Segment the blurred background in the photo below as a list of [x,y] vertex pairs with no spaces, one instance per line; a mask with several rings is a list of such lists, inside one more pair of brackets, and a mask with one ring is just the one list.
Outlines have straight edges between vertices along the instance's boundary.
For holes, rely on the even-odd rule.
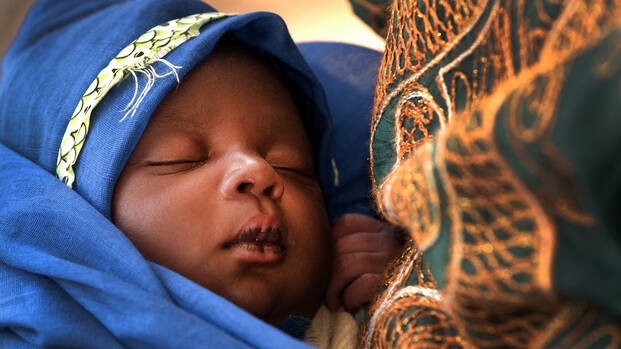
[[384,45],[384,40],[354,14],[349,1],[344,0],[211,0],[207,2],[220,11],[238,13],[253,11],[267,11],[274,12],[283,17],[295,41],[327,40],[353,43],[383,51]]
[[[304,41],[323,40],[353,43],[383,51],[384,45],[382,38],[355,16],[348,0],[212,0],[208,0],[209,4],[222,12],[239,13],[254,11],[267,11],[274,12],[283,17],[287,24],[294,40],[299,42]],[[29,8],[36,0],[0,0],[0,56],[4,54],[18,30],[20,24]],[[356,3],[362,6],[373,6],[368,0],[357,0]]]

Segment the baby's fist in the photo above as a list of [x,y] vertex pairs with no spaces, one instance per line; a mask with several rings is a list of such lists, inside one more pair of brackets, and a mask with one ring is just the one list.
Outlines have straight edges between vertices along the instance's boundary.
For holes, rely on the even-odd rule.
[[385,267],[395,257],[401,246],[395,228],[386,223],[365,215],[351,213],[343,215],[335,224],[332,229],[333,253],[333,260],[332,275],[327,289],[326,304],[330,310],[335,311],[342,305],[346,310],[353,312],[362,306],[371,301],[379,286]]

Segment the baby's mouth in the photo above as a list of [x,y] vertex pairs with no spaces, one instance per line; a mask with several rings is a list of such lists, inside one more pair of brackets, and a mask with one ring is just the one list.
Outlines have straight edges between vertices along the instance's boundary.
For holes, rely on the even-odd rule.
[[235,256],[246,262],[255,263],[276,263],[281,261],[285,255],[286,249],[283,243],[283,237],[278,220],[274,218],[259,217],[255,217],[248,222],[233,239],[224,244],[222,248],[232,250]]

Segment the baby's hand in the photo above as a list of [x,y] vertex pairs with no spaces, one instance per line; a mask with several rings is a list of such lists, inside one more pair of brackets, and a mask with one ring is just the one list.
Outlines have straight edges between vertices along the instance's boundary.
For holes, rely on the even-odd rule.
[[373,299],[374,295],[377,291],[386,265],[395,257],[401,246],[394,227],[388,224],[368,216],[353,213],[343,215],[335,224],[332,229],[333,251],[333,260],[332,275],[327,289],[326,304],[330,310],[335,311],[342,305],[346,310],[353,312]]

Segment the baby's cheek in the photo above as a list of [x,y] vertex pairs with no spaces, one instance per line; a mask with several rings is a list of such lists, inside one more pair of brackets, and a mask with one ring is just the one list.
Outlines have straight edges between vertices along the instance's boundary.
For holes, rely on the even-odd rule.
[[324,206],[323,205],[323,200],[320,200],[321,206],[315,211],[315,215],[313,222],[316,224],[314,228],[315,230],[312,237],[309,237],[316,243],[313,247],[315,254],[315,262],[318,268],[319,278],[323,283],[327,284],[331,272],[332,258],[332,243],[330,233],[330,226],[328,217]]
[[325,245],[329,238],[330,227],[329,221],[321,191],[318,185],[296,185],[288,182],[285,186],[285,193],[283,197],[281,208],[287,216],[288,223],[293,224],[302,236],[292,236],[296,241],[307,245],[315,247]]
[[290,188],[291,211],[288,213],[300,228],[300,232],[304,235],[296,238],[297,241],[307,246],[304,247],[317,254],[326,249],[326,254],[330,255],[330,226],[328,217],[320,189],[312,187]]

